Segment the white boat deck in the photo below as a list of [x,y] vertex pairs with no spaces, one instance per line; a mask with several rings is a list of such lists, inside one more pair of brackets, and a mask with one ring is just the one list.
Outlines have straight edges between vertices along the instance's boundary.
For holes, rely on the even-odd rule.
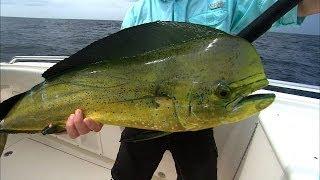
[[[244,175],[239,179],[251,179],[248,177],[253,176],[252,173],[261,175],[268,174],[273,178],[269,179],[312,180],[319,179],[319,100],[317,99],[309,98],[281,93],[276,93],[276,101],[269,107],[260,113],[259,118],[259,126],[247,153],[245,160],[246,164],[241,171]],[[267,171],[277,166],[281,167],[281,171]],[[271,151],[273,155],[269,156],[264,152]],[[260,165],[266,168],[258,168]],[[250,172],[253,168],[255,171]]]

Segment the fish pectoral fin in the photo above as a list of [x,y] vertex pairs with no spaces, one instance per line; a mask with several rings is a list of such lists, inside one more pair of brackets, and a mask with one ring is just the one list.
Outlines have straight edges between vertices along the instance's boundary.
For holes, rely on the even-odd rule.
[[170,132],[155,131],[149,130],[144,130],[140,132],[135,134],[130,137],[121,138],[120,142],[137,142],[149,140],[166,136],[172,133]]
[[170,93],[167,91],[163,90],[163,88],[159,87],[156,88],[155,96],[154,100],[158,107],[171,107],[175,106],[175,97]]
[[173,102],[171,98],[164,96],[162,97],[155,97],[155,102],[157,105],[157,107],[171,107],[173,106]]
[[66,131],[65,126],[66,125],[58,124],[50,124],[44,128],[44,129],[40,132],[44,135],[56,133],[60,133]]

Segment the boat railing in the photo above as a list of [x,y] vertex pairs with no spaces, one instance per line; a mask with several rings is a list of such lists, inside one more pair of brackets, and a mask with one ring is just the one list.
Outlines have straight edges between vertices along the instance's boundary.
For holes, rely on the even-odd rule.
[[269,79],[269,86],[274,86],[286,88],[298,90],[305,91],[313,92],[318,93],[320,93],[320,86],[309,85],[297,83],[283,81],[277,80]]
[[319,99],[320,99],[320,86],[310,85],[298,83],[284,81],[271,79],[267,79],[269,80],[269,86],[264,89],[274,91],[291,94],[308,97]]
[[56,63],[68,57],[69,56],[14,56],[10,62],[9,63],[9,64],[13,64],[19,62],[40,62],[44,63],[42,62],[52,63]]

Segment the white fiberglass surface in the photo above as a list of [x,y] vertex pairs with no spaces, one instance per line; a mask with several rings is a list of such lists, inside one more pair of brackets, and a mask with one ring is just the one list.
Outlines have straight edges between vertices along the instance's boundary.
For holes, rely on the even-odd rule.
[[316,99],[280,93],[276,93],[277,97],[275,102],[268,108],[260,113],[260,121],[265,132],[276,155],[279,160],[282,167],[288,174],[288,176],[293,178],[298,177],[312,177],[318,179],[319,177],[319,105],[319,100]]
[[44,180],[71,179],[83,180],[94,179],[110,179],[110,169],[100,166],[89,161],[85,159],[82,159],[54,148],[50,147],[38,142],[27,138],[22,140],[7,148],[6,148],[5,152],[13,152],[10,155],[1,157],[1,170],[0,179],[9,180]]

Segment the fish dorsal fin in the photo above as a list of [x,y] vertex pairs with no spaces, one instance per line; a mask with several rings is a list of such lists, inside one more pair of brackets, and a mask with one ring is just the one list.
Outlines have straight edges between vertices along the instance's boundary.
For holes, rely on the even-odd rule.
[[44,72],[42,76],[47,79],[60,75],[69,70],[78,67],[103,61],[115,61],[125,57],[130,57],[153,50],[176,44],[185,42],[194,39],[198,39],[210,36],[214,36],[220,34],[224,34],[222,31],[209,27],[201,25],[179,22],[159,21],[140,25],[125,29],[94,42],[86,47],[67,58],[59,62]]

